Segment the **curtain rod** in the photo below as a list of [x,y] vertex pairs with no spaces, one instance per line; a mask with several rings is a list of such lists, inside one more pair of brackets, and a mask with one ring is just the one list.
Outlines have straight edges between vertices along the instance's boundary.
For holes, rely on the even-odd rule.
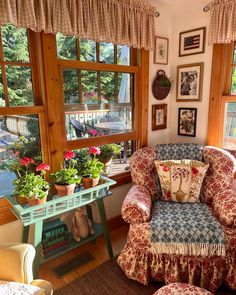
[[208,12],[210,9],[210,3],[208,4],[203,7],[203,11],[206,12]]

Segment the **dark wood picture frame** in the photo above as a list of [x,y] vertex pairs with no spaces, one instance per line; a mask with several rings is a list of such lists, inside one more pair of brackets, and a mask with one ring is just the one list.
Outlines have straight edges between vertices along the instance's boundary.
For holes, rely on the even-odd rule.
[[205,51],[206,31],[206,27],[201,27],[199,28],[198,28],[182,32],[179,33],[179,57],[204,53]]
[[179,108],[178,111],[178,135],[185,136],[195,137],[196,135],[197,116],[197,108]]
[[202,63],[198,63],[182,65],[177,66],[177,76],[176,97],[176,101],[179,102],[184,102],[182,101],[188,102],[201,101],[202,97],[203,74],[204,68],[204,63],[200,62]]
[[168,64],[168,60],[169,44],[169,39],[164,37],[156,36],[155,35],[155,40],[154,57],[154,64],[161,64],[166,65]]
[[156,105],[152,105],[152,131],[159,130],[167,128],[167,104],[154,104]]

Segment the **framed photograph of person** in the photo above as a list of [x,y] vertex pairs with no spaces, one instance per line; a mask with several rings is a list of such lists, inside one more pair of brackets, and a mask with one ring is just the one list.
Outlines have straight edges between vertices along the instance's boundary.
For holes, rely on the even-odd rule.
[[168,64],[168,55],[169,39],[167,38],[156,36],[155,39],[154,59],[154,63],[157,64]]
[[179,108],[178,111],[178,135],[195,137],[196,136],[196,132],[197,114],[197,108]]
[[202,27],[195,29],[191,30],[182,32],[179,35],[179,57],[184,56],[197,54],[204,53],[205,49],[205,43],[206,27]]
[[156,105],[152,105],[152,131],[159,130],[167,128],[167,104],[154,104]]
[[177,78],[176,97],[176,101],[201,101],[202,95],[202,87],[203,75],[204,63],[197,63],[193,64],[181,65],[177,66]]

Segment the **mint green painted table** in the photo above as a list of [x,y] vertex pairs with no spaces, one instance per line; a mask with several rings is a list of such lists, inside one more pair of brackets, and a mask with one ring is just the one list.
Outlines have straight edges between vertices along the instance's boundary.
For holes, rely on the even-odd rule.
[[[51,259],[95,239],[101,235],[104,235],[109,257],[112,258],[113,254],[106,215],[103,199],[111,194],[109,188],[117,182],[113,180],[105,177],[101,177],[102,183],[90,189],[82,189],[75,193],[74,194],[58,198],[48,201],[44,204],[31,207],[19,204],[11,194],[7,196],[8,201],[12,204],[13,208],[11,210],[22,223],[24,227],[23,234],[23,242],[27,244],[29,235],[29,229],[30,225],[34,225],[33,245],[36,250],[36,256],[34,262],[34,275],[36,279],[38,276],[39,266],[41,262],[46,262],[42,260],[40,251],[41,249],[41,244],[43,225],[43,221],[50,218],[80,207],[88,205],[96,201],[99,213],[100,214],[101,224],[94,224],[94,235],[90,235],[86,238],[81,240],[80,242],[72,241],[70,248],[69,248],[50,258]],[[92,219],[91,207],[88,206],[88,217]]]

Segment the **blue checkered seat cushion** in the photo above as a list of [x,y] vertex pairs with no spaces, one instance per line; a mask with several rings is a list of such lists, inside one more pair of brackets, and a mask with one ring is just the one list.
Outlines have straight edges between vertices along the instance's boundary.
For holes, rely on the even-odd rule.
[[[179,143],[175,144],[172,143],[168,144],[158,144],[157,147],[157,159],[160,160],[178,160],[187,159],[194,160],[203,161],[203,146],[199,144],[189,143]],[[157,194],[158,198],[162,198],[162,194],[161,187],[159,177],[157,179]]]

